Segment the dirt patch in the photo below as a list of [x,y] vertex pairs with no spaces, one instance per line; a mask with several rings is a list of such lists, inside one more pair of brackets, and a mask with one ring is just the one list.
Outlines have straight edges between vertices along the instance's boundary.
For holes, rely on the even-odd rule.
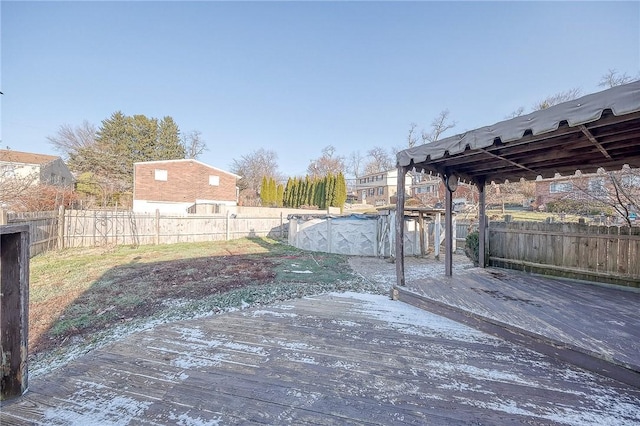
[[[335,289],[336,283],[358,281],[348,265],[346,256],[302,251],[269,239],[252,239],[242,242],[220,242],[200,244],[131,248],[121,248],[93,253],[84,251],[52,253],[45,257],[33,259],[31,285],[32,297],[30,305],[30,353],[35,354],[61,348],[73,343],[88,342],[107,331],[129,323],[153,317],[184,305],[194,306],[215,296],[241,292],[247,289],[254,289],[234,297],[233,303],[241,305],[261,294],[256,288],[267,286],[284,286],[264,292],[271,294],[281,293],[289,297],[306,294],[310,291],[300,287],[311,286],[320,292],[323,284]],[[292,284],[297,286],[293,293],[286,287]]]

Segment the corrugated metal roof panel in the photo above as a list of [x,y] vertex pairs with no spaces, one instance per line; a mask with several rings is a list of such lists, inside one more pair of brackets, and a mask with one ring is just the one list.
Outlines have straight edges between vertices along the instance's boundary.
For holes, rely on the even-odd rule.
[[497,138],[505,144],[522,139],[528,131],[534,136],[557,130],[561,122],[566,121],[571,128],[599,120],[605,110],[611,110],[616,117],[640,111],[640,81],[630,83],[619,86],[563,103],[538,111],[477,129],[428,144],[418,146],[401,151],[397,155],[397,166],[407,166],[412,163],[421,163],[429,159],[434,160],[442,158],[446,155],[453,155],[461,153],[467,149],[471,150],[490,147]]

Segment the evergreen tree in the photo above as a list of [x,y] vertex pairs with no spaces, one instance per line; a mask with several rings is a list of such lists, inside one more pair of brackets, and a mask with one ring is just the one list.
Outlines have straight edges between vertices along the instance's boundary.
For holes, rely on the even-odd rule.
[[70,163],[77,172],[91,172],[101,177],[102,181],[108,181],[110,185],[122,191],[131,191],[133,186],[133,163],[145,161],[180,159],[184,158],[185,153],[179,138],[179,131],[178,127],[171,117],[166,117],[160,122],[154,118],[149,118],[143,115],[126,116],[118,110],[110,118],[103,120],[96,134],[95,144],[78,151]]
[[266,176],[263,176],[260,188],[260,197],[262,206],[267,206],[268,204],[268,184]]
[[157,149],[155,155],[161,159],[181,159],[186,158],[186,152],[185,147],[181,140],[179,128],[171,116],[166,116],[158,123]]
[[269,196],[269,206],[274,207],[277,205],[277,186],[276,182],[274,178],[270,178],[268,182]]
[[283,204],[286,208],[291,206],[291,198],[292,180],[290,176],[287,181],[286,185],[284,189],[283,200]]
[[347,192],[346,181],[341,171],[337,176],[336,185],[336,197],[334,201],[334,206],[342,209],[346,203],[347,197]]
[[284,189],[284,185],[280,184],[278,184],[276,190],[276,206],[279,207],[283,207]]

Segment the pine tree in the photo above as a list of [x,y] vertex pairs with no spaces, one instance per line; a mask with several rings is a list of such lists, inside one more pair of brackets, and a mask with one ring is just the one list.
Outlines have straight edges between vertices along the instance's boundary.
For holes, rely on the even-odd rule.
[[342,172],[339,172],[337,177],[336,184],[336,198],[334,201],[334,207],[338,207],[342,210],[346,202],[347,194],[346,181]]
[[266,176],[263,176],[261,185],[260,190],[260,197],[262,205],[263,206],[268,206],[268,184]]
[[275,195],[277,196],[276,201],[276,206],[278,207],[282,207],[283,205],[284,191],[284,185],[280,184],[278,184],[276,190],[277,194]]
[[270,178],[269,181],[269,206],[274,207],[276,206],[277,202],[277,184],[274,178]]

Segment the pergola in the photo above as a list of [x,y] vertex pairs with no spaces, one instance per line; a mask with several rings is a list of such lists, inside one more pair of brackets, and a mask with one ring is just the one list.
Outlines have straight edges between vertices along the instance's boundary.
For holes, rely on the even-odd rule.
[[640,80],[566,102],[538,111],[460,134],[435,142],[403,150],[397,154],[398,177],[396,219],[396,261],[397,285],[405,285],[403,248],[405,188],[401,183],[409,170],[439,174],[445,182],[445,276],[452,276],[452,194],[459,180],[475,183],[479,192],[479,264],[485,266],[486,217],[485,210],[485,185],[492,182],[517,181],[521,179],[533,180],[540,176],[544,178],[573,174],[578,170],[584,173],[596,172],[600,168],[611,170],[619,169],[626,165],[640,168]]

